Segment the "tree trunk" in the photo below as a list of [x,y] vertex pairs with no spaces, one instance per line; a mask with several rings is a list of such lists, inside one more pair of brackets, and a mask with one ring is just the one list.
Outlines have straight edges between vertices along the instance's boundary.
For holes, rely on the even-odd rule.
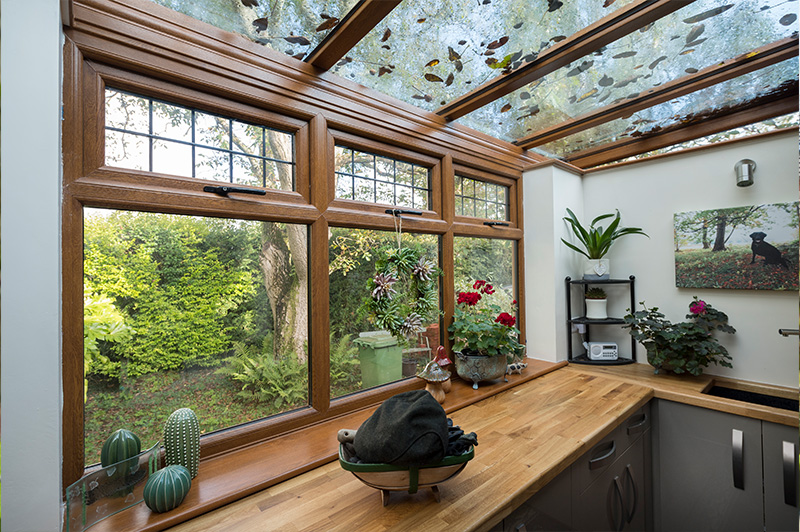
[[708,223],[707,221],[703,221],[702,228],[702,249],[709,249],[710,245],[710,244],[708,236]]
[[718,219],[716,227],[716,235],[714,245],[712,251],[723,251],[727,248],[725,246],[726,234],[725,236],[726,231],[727,219],[723,217]]
[[[308,258],[307,229],[305,225],[283,224],[264,222],[262,226],[262,244],[259,262],[273,314],[274,334],[274,347],[276,356],[293,351],[301,363],[307,363],[308,319]],[[268,130],[268,138],[277,158],[292,161],[292,148],[290,143],[284,142],[284,138]],[[282,189],[291,190],[293,177],[289,168],[284,165],[278,165],[278,175]]]

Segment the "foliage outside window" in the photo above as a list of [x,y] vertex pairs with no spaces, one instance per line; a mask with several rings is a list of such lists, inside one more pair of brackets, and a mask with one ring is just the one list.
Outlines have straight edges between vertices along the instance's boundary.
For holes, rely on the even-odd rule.
[[85,415],[85,463],[97,463],[103,440],[123,423],[149,446],[160,440],[164,420],[177,408],[190,407],[197,413],[204,434],[293,409],[308,404],[308,276],[307,227],[302,225],[93,209],[84,209],[84,329],[86,392]]
[[[398,248],[396,233],[384,231],[343,228],[331,228],[329,242],[331,365],[331,397],[337,397],[369,387],[370,383],[363,383],[358,340],[360,334],[387,328],[386,324],[377,320],[369,305],[376,275],[397,252]],[[424,330],[405,339],[401,334],[395,340],[409,369],[406,373],[416,372],[418,365],[430,359],[430,354],[439,344],[439,313],[440,305],[437,288],[426,312],[420,312],[420,323]],[[439,264],[439,240],[435,235],[404,233],[401,238],[402,249],[410,251],[434,266]],[[416,296],[413,275],[399,275],[392,288],[395,292],[394,299],[397,303],[396,318],[401,321],[406,318],[400,308],[404,305],[411,305]],[[438,276],[431,275],[432,283],[437,284]]]
[[291,134],[217,115],[107,88],[105,96],[105,152],[106,164],[127,168],[237,184],[285,190],[294,190],[294,138]]
[[341,146],[335,146],[336,197],[346,199],[426,210],[430,208],[430,169],[413,163],[360,151]]
[[455,214],[461,216],[468,216],[502,221],[509,220],[509,188],[505,186],[456,175],[455,180]]

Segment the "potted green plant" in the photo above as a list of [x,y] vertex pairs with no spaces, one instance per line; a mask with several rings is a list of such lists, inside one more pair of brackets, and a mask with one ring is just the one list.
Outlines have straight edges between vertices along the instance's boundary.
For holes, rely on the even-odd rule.
[[[584,280],[602,280],[610,278],[610,268],[608,259],[604,259],[614,241],[625,235],[638,234],[650,237],[639,228],[619,227],[621,217],[619,211],[614,214],[604,214],[597,217],[592,221],[589,227],[585,228],[571,209],[566,209],[568,216],[563,218],[570,226],[575,236],[583,247],[583,249],[569,242],[562,238],[562,242],[570,248],[585,256],[587,261],[584,273]],[[614,217],[607,228],[597,224],[603,220]]]
[[448,330],[451,334],[450,339],[454,341],[453,350],[456,355],[455,367],[457,373],[462,379],[473,382],[473,388],[478,389],[478,382],[497,379],[505,375],[508,362],[513,359],[523,347],[518,340],[520,332],[516,327],[516,319],[513,314],[516,309],[516,299],[511,303],[510,314],[500,306],[495,288],[484,280],[476,280],[472,286],[472,291],[459,292],[454,313],[454,319]]
[[586,318],[595,319],[604,319],[608,317],[607,312],[607,294],[601,287],[591,287],[586,290],[585,294]]
[[657,375],[662,369],[678,374],[686,372],[696,376],[701,375],[705,367],[712,363],[731,368],[731,356],[711,333],[718,331],[734,334],[736,330],[728,324],[728,317],[725,313],[714,308],[708,303],[695,297],[689,307],[690,313],[686,315],[688,322],[672,323],[656,307],[648,308],[641,302],[643,310],[628,313],[624,318],[627,328],[634,339],[644,346],[647,351],[648,362],[654,367]]

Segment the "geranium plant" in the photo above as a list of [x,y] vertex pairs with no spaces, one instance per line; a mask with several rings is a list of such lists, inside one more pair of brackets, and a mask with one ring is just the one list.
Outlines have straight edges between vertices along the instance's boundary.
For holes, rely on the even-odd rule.
[[454,341],[453,350],[461,353],[491,356],[500,355],[515,356],[522,347],[518,340],[520,332],[516,327],[516,300],[513,301],[511,307],[505,310],[494,301],[495,287],[483,280],[476,280],[472,286],[472,291],[464,291],[458,293],[453,322],[448,329],[451,334],[450,339]]
[[736,330],[728,324],[728,315],[714,308],[710,304],[695,297],[689,306],[689,314],[685,315],[689,322],[673,323],[667,320],[657,307],[648,308],[641,302],[643,310],[628,313],[624,318],[626,325],[634,339],[646,348],[648,361],[654,367],[656,375],[663,369],[679,374],[686,372],[696,376],[701,375],[705,367],[712,363],[731,368],[731,356],[712,334],[715,330],[733,334]]

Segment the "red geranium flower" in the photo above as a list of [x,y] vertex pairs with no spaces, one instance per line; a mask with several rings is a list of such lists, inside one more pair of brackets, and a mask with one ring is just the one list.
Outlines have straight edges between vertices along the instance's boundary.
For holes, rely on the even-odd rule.
[[505,312],[501,312],[503,313],[499,314],[495,321],[509,327],[513,327],[516,322],[516,318]]
[[492,288],[494,287],[490,284],[486,284],[483,290],[483,292],[490,295],[494,293],[496,291]]
[[476,290],[480,288],[487,283],[483,280],[476,280],[474,284],[473,285],[473,289],[477,289]]
[[474,306],[480,301],[481,297],[480,293],[476,292],[460,292],[458,296],[457,303],[462,304],[460,303],[465,303],[470,306]]

